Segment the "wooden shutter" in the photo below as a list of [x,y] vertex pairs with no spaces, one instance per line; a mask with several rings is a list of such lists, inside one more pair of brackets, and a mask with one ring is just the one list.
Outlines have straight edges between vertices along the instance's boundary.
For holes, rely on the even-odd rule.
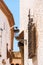
[[35,24],[31,24],[33,23],[29,24],[28,31],[28,54],[29,58],[31,58],[35,56],[36,48],[36,29]]

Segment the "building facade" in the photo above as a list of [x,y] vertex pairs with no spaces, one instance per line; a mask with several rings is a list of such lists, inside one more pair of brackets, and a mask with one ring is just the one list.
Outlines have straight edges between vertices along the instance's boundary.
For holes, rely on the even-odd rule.
[[[24,65],[43,65],[43,60],[42,59],[43,59],[43,53],[42,50],[43,50],[43,0],[34,0],[32,1],[32,0],[29,1],[29,0],[22,0],[20,1],[20,32],[24,30]],[[28,46],[30,40],[28,41],[29,35],[28,35],[29,31],[28,31],[28,22],[29,22],[29,19],[28,19],[28,12],[29,12],[29,8],[31,11],[30,12],[33,16],[30,15],[30,17],[32,17],[33,18],[33,23],[35,23],[35,27],[36,27],[36,42],[35,43],[36,43],[36,52],[35,52],[35,56],[31,58],[28,57],[28,55],[30,52],[28,51],[29,50],[29,46]],[[34,39],[32,38],[32,40]],[[31,35],[30,38],[31,38]],[[32,13],[33,12],[33,14]],[[33,28],[32,29],[33,30]],[[25,41],[25,40],[27,40]],[[33,51],[31,53],[33,52]],[[32,4],[33,3],[33,4]],[[32,31],[31,32],[32,32]],[[33,34],[32,34],[33,35]],[[19,39],[20,40],[20,39]],[[33,45],[33,44],[32,45]],[[31,46],[31,45],[30,45]],[[32,46],[33,47],[33,46]],[[31,48],[32,49],[32,48]]]
[[28,15],[29,13],[29,9],[31,9],[31,14],[33,15],[32,11],[33,13],[33,4],[34,0],[32,0],[32,3],[31,0],[21,0],[20,3],[20,32],[23,31],[24,31],[24,40],[23,38],[24,42],[24,65],[32,65],[32,59],[29,58],[28,55],[29,54],[28,49],[28,25],[29,19]]
[[12,50],[13,48],[13,41],[14,33],[14,29],[11,29],[10,31],[10,26],[11,28],[14,24],[13,16],[12,15],[8,8],[5,4],[3,0],[0,0],[0,65],[5,65],[3,64],[7,65],[11,65],[10,64],[9,60],[10,62],[8,55],[9,50]]
[[14,51],[14,56],[12,52],[13,47],[13,43],[14,29],[11,29],[10,31],[10,26],[11,28],[14,24],[14,22],[13,17],[11,13],[3,1],[4,0],[0,0],[0,65],[4,65],[4,64],[8,65],[12,64],[10,65],[43,65],[43,59],[42,61],[43,57],[43,0],[35,0],[37,1],[31,0],[20,0],[20,32],[18,37],[17,38],[19,41],[18,45],[20,49],[20,52],[16,53]]
[[[43,50],[43,0],[40,1],[40,0],[37,0],[35,1],[35,5],[33,10],[34,10],[34,21],[36,23],[36,27],[37,27],[37,59],[33,63],[35,65],[35,62],[37,63],[37,65],[43,65],[43,60],[42,59],[43,59],[43,53],[42,50]],[[37,61],[37,62],[36,62]]]
[[13,52],[14,54],[14,58],[13,56],[12,63],[10,64],[17,65],[22,65],[21,58],[21,52]]

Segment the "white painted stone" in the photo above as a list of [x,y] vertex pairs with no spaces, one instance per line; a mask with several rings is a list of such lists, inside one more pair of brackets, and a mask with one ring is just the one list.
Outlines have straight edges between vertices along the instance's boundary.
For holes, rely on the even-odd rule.
[[29,20],[28,19],[29,9],[31,9],[31,13],[33,16],[33,4],[34,0],[20,0],[20,32],[24,30],[24,41],[25,39],[27,42],[26,41],[27,44],[25,44],[25,41],[24,42],[24,65],[28,65],[33,63],[30,63],[33,61],[31,59],[31,62],[29,61],[30,59],[28,59],[28,55],[29,51],[28,53],[28,24]]
[[[10,29],[10,28],[7,17],[5,15],[2,11],[0,8],[0,28],[2,28],[3,29],[2,34],[2,38],[1,37],[0,41],[2,40],[2,42],[0,43],[1,47],[0,45],[1,53],[2,57],[0,57],[0,61],[2,61],[4,58],[7,63],[9,63],[9,61],[7,62],[8,58],[7,60],[7,52],[6,45],[8,42],[8,49],[11,49],[11,36],[10,38],[11,34],[11,33],[9,29]],[[2,65],[2,62],[0,62],[0,65]],[[10,64],[5,64],[8,65]]]
[[[43,65],[43,59],[42,61],[43,57],[43,50],[42,52],[43,48],[43,0],[37,0],[35,1],[34,12],[34,21],[37,25],[37,29],[38,39],[37,43],[38,45],[37,53],[37,57],[38,63],[37,61],[38,64],[36,65]],[[33,65],[35,65],[34,62]]]

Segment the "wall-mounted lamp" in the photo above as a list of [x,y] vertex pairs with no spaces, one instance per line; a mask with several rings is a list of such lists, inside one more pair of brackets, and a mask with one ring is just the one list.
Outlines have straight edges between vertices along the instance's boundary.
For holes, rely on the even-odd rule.
[[15,38],[18,36],[19,36],[19,31],[18,27],[16,27],[14,28],[14,32],[15,36],[14,34]]
[[14,27],[16,26],[14,25],[10,27],[10,30],[14,28],[14,33],[15,35],[14,34],[15,38],[18,36],[19,31],[18,27]]

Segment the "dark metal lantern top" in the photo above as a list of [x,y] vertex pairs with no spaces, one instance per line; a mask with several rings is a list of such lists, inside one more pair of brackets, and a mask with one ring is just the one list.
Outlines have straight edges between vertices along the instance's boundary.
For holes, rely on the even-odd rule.
[[18,27],[15,27],[14,31],[15,33],[19,33],[19,31]]

